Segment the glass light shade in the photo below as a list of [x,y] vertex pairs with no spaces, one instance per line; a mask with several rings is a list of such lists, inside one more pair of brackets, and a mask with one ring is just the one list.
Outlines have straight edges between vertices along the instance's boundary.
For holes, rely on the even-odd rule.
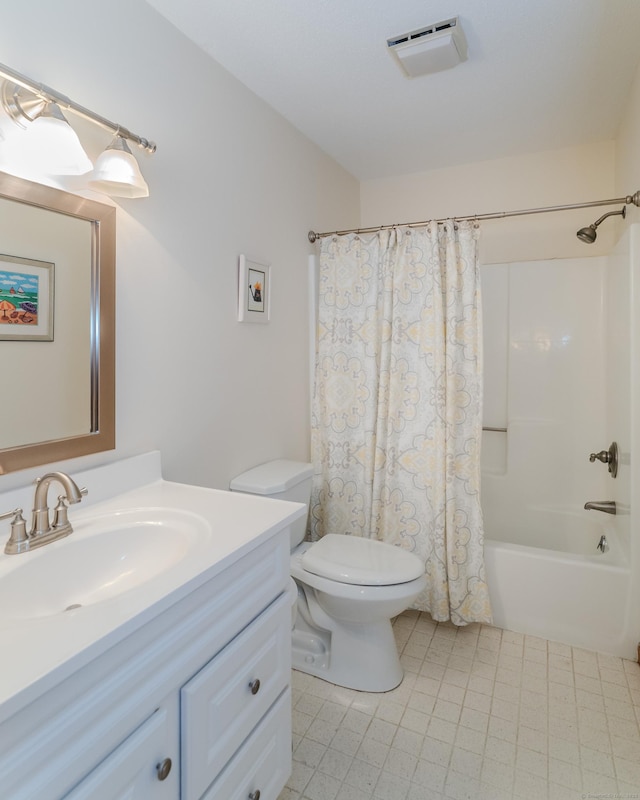
[[137,162],[123,137],[117,136],[103,153],[97,158],[93,172],[88,183],[91,188],[111,196],[133,198],[146,197],[150,194],[148,187],[141,173]]
[[27,126],[26,130],[17,132],[11,136],[11,160],[25,167],[34,174],[41,173],[47,175],[82,175],[92,170],[92,164],[81,145],[77,135],[71,127],[56,104],[50,102],[38,117]]

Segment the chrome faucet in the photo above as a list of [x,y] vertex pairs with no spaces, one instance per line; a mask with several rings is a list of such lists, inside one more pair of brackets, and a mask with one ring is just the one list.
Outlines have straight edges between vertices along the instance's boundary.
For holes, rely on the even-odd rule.
[[584,504],[584,509],[589,510],[595,510],[614,515],[617,513],[617,510],[615,501],[590,501]]
[[[72,478],[64,472],[50,472],[36,480],[31,530],[27,533],[25,520],[22,516],[22,509],[16,509],[8,514],[0,515],[0,519],[14,516],[11,526],[11,535],[5,547],[5,554],[15,554],[28,551],[69,535],[73,530],[67,516],[67,502],[71,504],[78,503],[87,492],[86,488],[80,489]],[[55,481],[61,483],[65,493],[58,496],[58,502],[54,510],[53,519],[50,521],[48,502],[48,492],[50,484]]]

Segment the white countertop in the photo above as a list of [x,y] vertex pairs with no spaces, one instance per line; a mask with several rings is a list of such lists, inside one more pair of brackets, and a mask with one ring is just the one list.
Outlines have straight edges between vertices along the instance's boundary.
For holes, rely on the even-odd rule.
[[[0,625],[0,723],[4,720],[220,572],[304,513],[305,505],[169,482],[160,479],[159,454],[148,454],[71,476],[89,489],[89,496],[99,500],[70,506],[68,515],[75,531],[70,536],[29,553],[0,557],[0,580],[31,559],[41,557],[50,548],[64,548],[80,537],[90,537],[93,518],[131,509],[182,509],[202,519],[204,534],[180,561],[143,584],[113,598],[68,612],[22,619],[1,618]],[[3,508],[23,502],[16,491],[0,497]],[[7,527],[2,536],[2,546],[9,532]],[[125,483],[136,487],[123,491]],[[32,498],[33,486],[25,490]],[[50,505],[56,496],[51,490]]]

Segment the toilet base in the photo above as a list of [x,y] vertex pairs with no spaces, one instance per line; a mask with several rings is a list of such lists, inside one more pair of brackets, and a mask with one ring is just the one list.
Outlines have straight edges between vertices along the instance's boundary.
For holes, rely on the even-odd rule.
[[392,690],[400,684],[404,675],[390,621],[379,621],[368,624],[351,625],[342,622],[334,625],[332,631],[319,631],[307,624],[299,612],[292,635],[292,666],[299,671],[316,676],[339,686],[366,692],[384,692]]
[[401,584],[349,584],[329,579],[304,570],[300,561],[310,544],[304,542],[291,554],[291,573],[297,585],[296,619],[292,634],[292,664],[294,668],[346,688],[369,692],[384,692],[392,690],[401,683],[404,674],[398,654],[391,619],[406,609],[425,588],[426,580],[424,573],[415,579]]

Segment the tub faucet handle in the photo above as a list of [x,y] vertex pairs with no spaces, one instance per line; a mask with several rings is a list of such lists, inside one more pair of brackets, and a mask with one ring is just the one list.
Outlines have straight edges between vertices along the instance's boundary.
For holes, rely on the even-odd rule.
[[608,471],[614,479],[617,475],[618,465],[618,446],[616,442],[612,442],[608,450],[603,450],[597,453],[591,453],[589,457],[590,462],[593,463],[597,460],[608,465]]

